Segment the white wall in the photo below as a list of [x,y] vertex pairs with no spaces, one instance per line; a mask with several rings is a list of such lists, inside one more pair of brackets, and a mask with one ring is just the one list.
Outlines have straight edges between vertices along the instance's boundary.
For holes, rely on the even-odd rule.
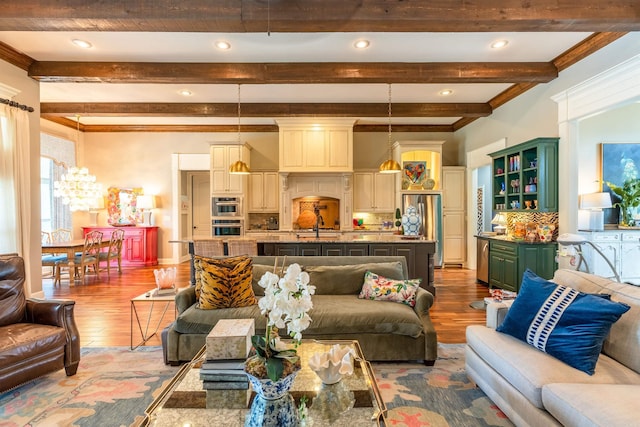
[[13,100],[19,103],[33,107],[35,111],[29,114],[30,132],[30,162],[28,166],[30,173],[30,187],[27,205],[30,213],[29,224],[29,251],[22,254],[28,264],[26,291],[28,295],[38,295],[42,290],[41,270],[40,227],[40,169],[39,164],[40,150],[39,125],[40,105],[39,84],[27,76],[27,72],[6,62],[0,60],[0,82],[20,91]]
[[[590,79],[640,53],[640,33],[630,33],[562,72],[557,79],[547,84],[540,85],[497,109],[490,117],[481,119],[455,133],[455,138],[468,152],[500,138],[506,138],[508,147],[536,137],[559,136],[558,115],[558,105],[551,97],[589,79]],[[597,156],[593,146],[595,142],[582,139],[582,122],[579,131],[579,151],[563,154],[562,145],[567,141],[560,140],[561,148],[559,162],[560,171],[559,194],[568,194],[577,200],[577,195],[582,189],[566,179],[568,169],[573,174],[581,173],[580,186],[587,180],[592,183],[595,177]],[[578,227],[573,219],[563,222],[562,217],[568,214],[570,208],[577,210],[577,203],[565,203],[565,210],[561,202],[560,209],[561,222],[569,232]],[[608,133],[616,133],[604,119],[596,126],[602,126],[602,130],[597,132],[598,137]],[[631,130],[624,137],[631,137],[635,130]],[[590,133],[595,134],[592,127]]]

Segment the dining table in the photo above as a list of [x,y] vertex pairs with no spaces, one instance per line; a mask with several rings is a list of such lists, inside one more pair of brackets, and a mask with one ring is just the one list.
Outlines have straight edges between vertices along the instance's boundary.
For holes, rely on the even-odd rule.
[[[70,271],[73,271],[75,264],[74,259],[76,253],[83,251],[85,243],[84,239],[69,240],[71,241],[56,242],[42,243],[42,254],[66,254]],[[103,240],[100,244],[100,249],[104,248],[109,246],[109,240]]]

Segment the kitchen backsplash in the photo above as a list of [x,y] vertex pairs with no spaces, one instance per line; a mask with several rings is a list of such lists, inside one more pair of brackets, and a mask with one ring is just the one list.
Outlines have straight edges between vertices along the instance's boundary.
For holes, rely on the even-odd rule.
[[279,224],[279,213],[248,213],[248,230],[269,230],[268,226],[271,218],[275,218]]

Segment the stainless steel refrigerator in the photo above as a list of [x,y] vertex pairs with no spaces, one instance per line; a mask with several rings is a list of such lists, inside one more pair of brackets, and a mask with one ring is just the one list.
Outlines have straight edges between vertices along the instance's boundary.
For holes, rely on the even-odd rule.
[[404,194],[402,197],[402,212],[404,213],[409,206],[415,207],[421,220],[420,234],[424,236],[427,240],[434,240],[436,243],[436,251],[434,255],[434,265],[438,267],[442,266],[443,257],[442,254],[443,242],[442,219],[442,203],[440,194]]

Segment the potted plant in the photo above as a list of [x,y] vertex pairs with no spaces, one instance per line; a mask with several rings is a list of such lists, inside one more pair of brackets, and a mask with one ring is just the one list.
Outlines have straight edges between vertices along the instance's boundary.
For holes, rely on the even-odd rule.
[[[259,285],[265,289],[265,295],[258,303],[262,314],[268,318],[264,336],[260,335],[254,335],[251,340],[256,353],[249,357],[245,364],[245,370],[257,394],[266,399],[273,399],[278,398],[287,392],[300,368],[300,363],[296,349],[302,338],[302,331],[309,326],[311,319],[307,313],[312,307],[311,295],[315,294],[315,286],[309,285],[309,275],[301,269],[300,265],[294,263],[288,267],[283,277],[271,272],[266,272],[259,281]],[[278,331],[286,327],[289,335],[293,340],[293,344],[286,343],[281,341]]]
[[395,219],[396,217],[395,226],[397,227],[397,231],[394,233],[399,235],[402,234],[402,230],[401,225],[402,227],[402,221],[401,223],[402,216],[401,212],[399,208],[396,208],[395,213]]
[[635,210],[640,204],[640,178],[633,178],[625,181],[622,186],[618,186],[610,182],[605,182],[613,192],[620,200],[613,203],[613,207],[620,207],[620,218],[619,225],[625,227],[631,227],[635,226],[634,214]]

